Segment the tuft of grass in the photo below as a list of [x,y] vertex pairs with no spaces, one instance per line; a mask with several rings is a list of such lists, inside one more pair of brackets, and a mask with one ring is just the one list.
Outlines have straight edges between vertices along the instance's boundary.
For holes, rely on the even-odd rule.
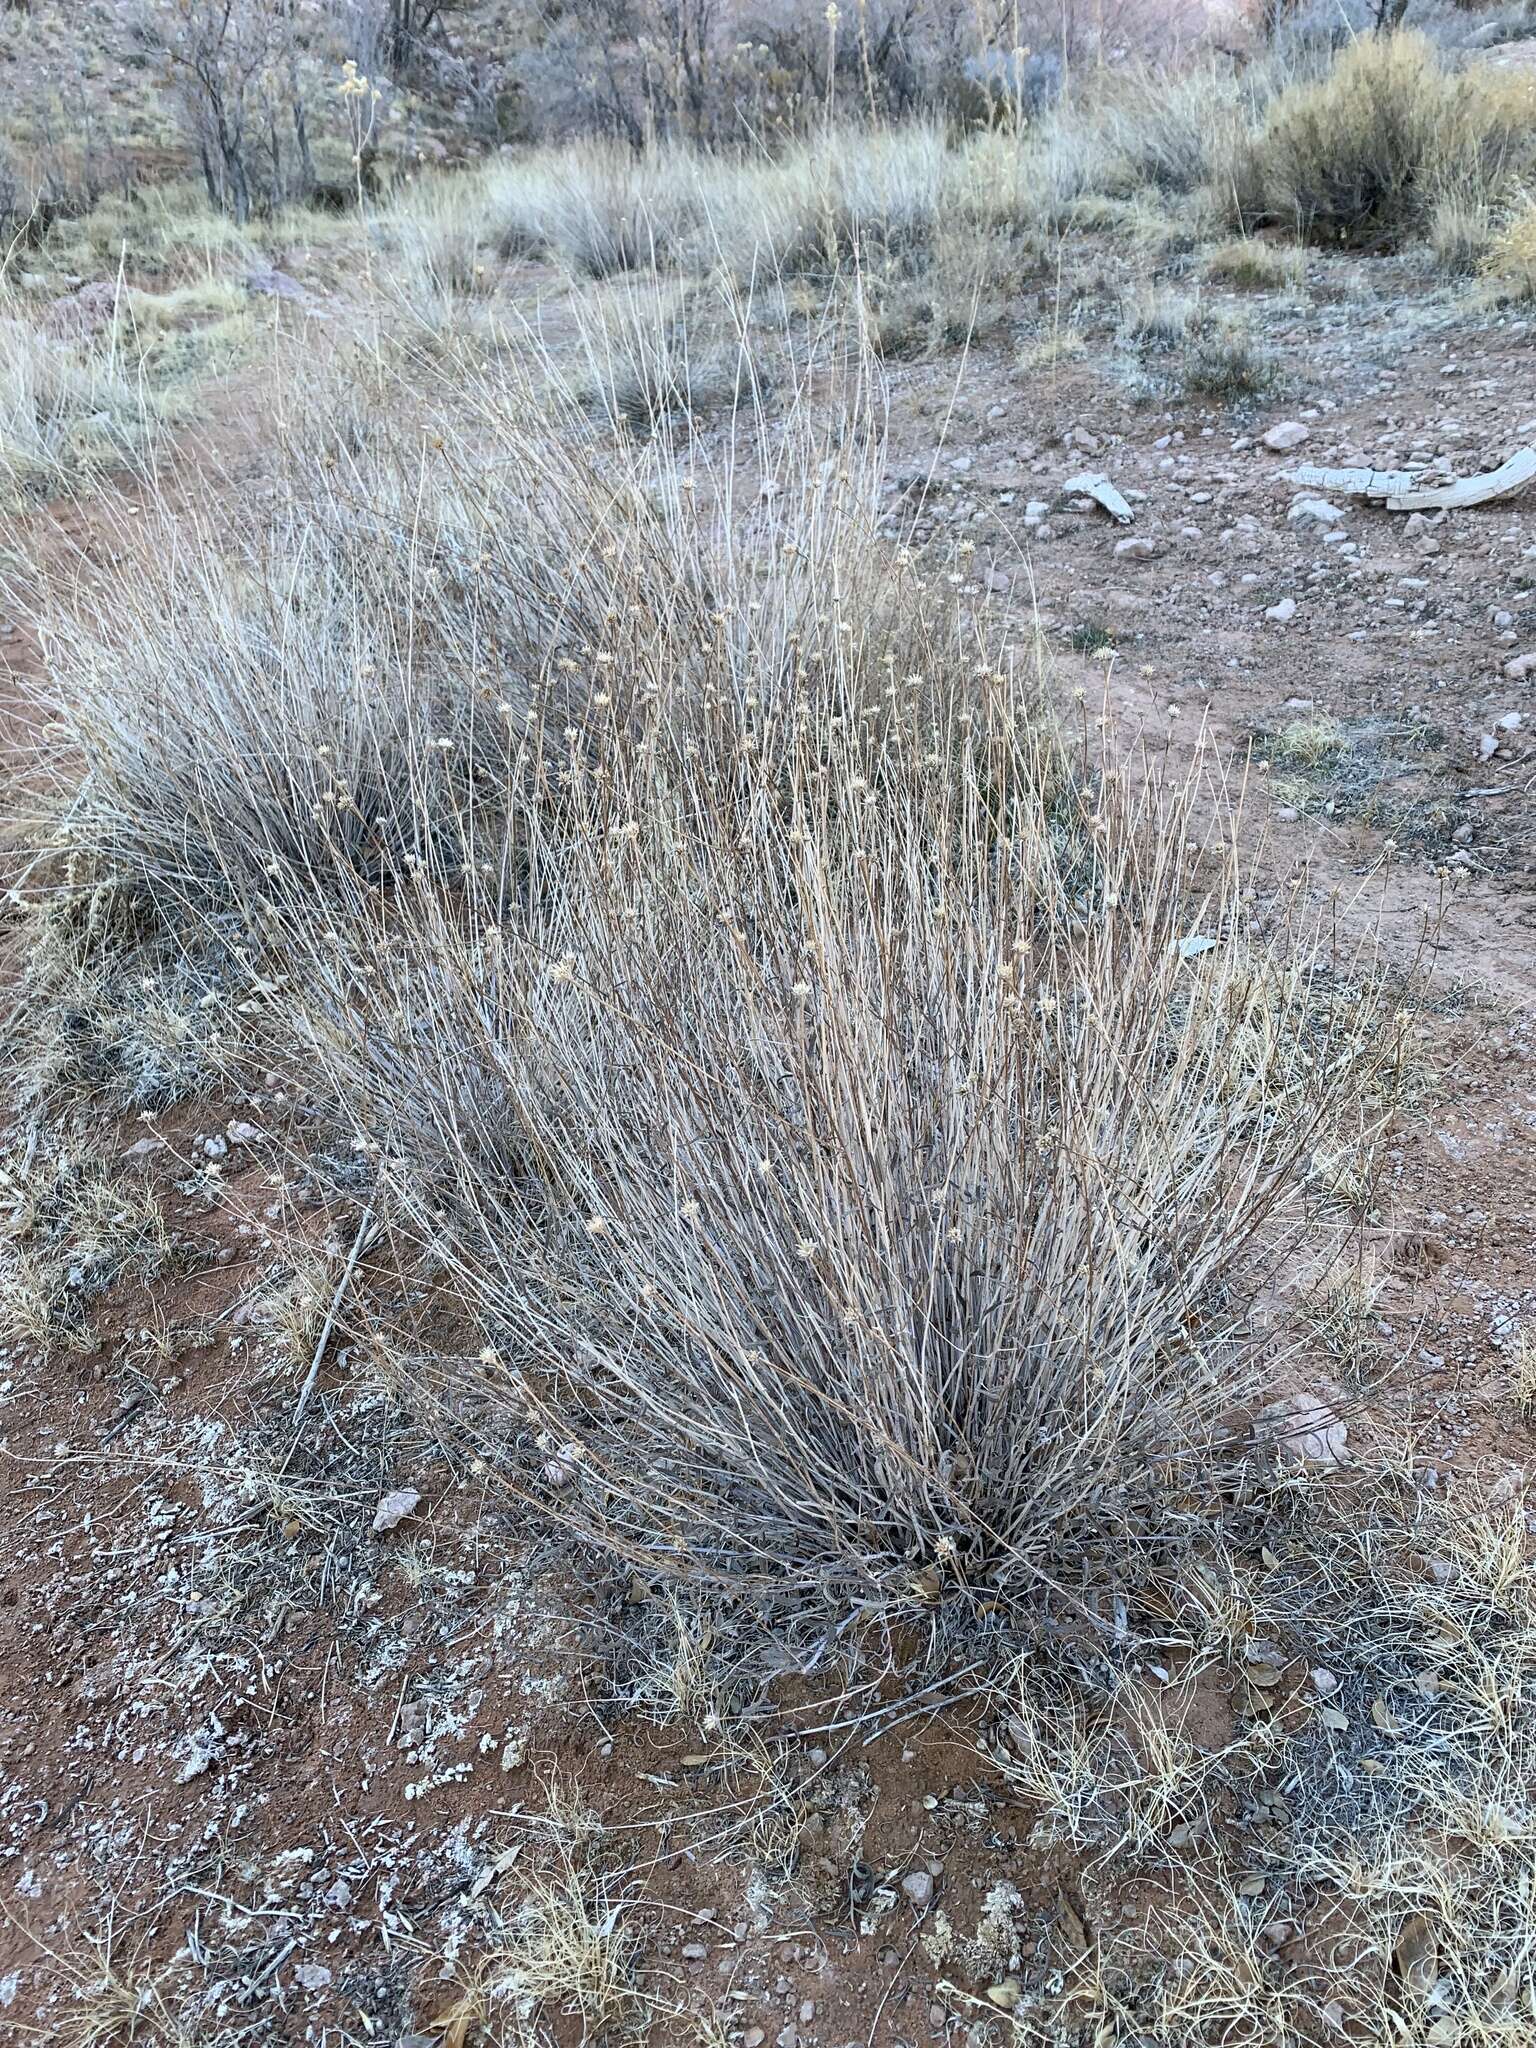
[[1237,291],[1276,292],[1298,290],[1304,282],[1305,264],[1299,252],[1250,237],[1243,237],[1220,244],[1206,257],[1206,276],[1209,281]]
[[448,2003],[429,2017],[430,2032],[452,2042],[544,2039],[544,2026],[561,2018],[579,2023],[583,2040],[638,2038],[661,2010],[637,1980],[638,1941],[631,1923],[637,1904],[636,1894],[602,1867],[600,1832],[589,1817],[576,1811],[562,1787],[551,1784],[545,1868],[527,1873],[522,1901],[497,1917],[491,1934],[442,1965],[423,1984],[449,1979]]
[[1133,384],[1147,394],[1211,399],[1223,405],[1239,405],[1271,389],[1278,373],[1273,358],[1261,347],[1247,322],[1201,301],[1165,292],[1154,292],[1133,300],[1119,331],[1119,343],[1137,359]]
[[1273,757],[1281,761],[1312,769],[1336,759],[1346,740],[1344,729],[1337,719],[1325,712],[1292,719],[1279,729],[1273,744]]
[[1519,1412],[1526,1421],[1536,1420],[1536,1334],[1528,1324],[1522,1324],[1517,1331],[1510,1352],[1509,1368],[1511,1392]]
[[1013,240],[994,230],[940,228],[930,259],[926,255],[916,276],[879,274],[863,279],[869,336],[877,354],[885,359],[920,356],[989,339],[1005,327],[1022,270]]
[[163,1268],[171,1254],[171,1238],[164,1214],[153,1192],[135,1176],[114,1176],[69,1152],[60,1152],[40,1164],[0,1165],[0,1199],[7,1207],[7,1226],[0,1252],[0,1328],[37,1351],[54,1352],[62,1345],[88,1349],[94,1341],[86,1317],[90,1305],[125,1273],[146,1281]]
[[1501,295],[1520,300],[1536,298],[1536,201],[1526,204],[1512,215],[1493,237],[1483,260],[1484,271]]
[[1437,267],[1460,277],[1476,274],[1485,264],[1494,236],[1493,210],[1488,201],[1477,194],[1444,193],[1434,201],[1426,222],[1426,236]]
[[606,418],[612,425],[646,435],[661,431],[669,422],[700,417],[761,399],[765,389],[763,370],[753,356],[728,304],[704,288],[681,288],[649,280],[624,288],[609,288],[595,316],[581,312],[580,368],[574,381],[574,396],[586,409]]

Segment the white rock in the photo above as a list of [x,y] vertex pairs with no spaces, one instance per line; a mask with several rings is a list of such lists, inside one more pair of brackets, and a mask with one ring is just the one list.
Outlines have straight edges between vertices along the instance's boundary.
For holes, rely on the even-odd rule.
[[913,1871],[904,1876],[901,1882],[901,1890],[909,1902],[918,1910],[925,1910],[932,1900],[935,1882],[927,1871]]
[[1288,624],[1295,616],[1298,608],[1295,599],[1287,596],[1266,609],[1265,616],[1270,620],[1280,624]]
[[1310,496],[1297,499],[1292,505],[1288,513],[1288,520],[1292,525],[1311,524],[1328,527],[1338,526],[1345,516],[1341,509],[1325,499]]
[[581,1455],[580,1447],[574,1444],[565,1444],[558,1453],[545,1460],[541,1468],[541,1475],[545,1483],[554,1489],[564,1489],[573,1484],[577,1476]]
[[1263,437],[1264,446],[1274,452],[1288,452],[1298,447],[1309,438],[1309,429],[1299,420],[1280,421],[1267,430]]
[[399,1488],[386,1493],[378,1502],[372,1524],[373,1533],[383,1533],[394,1529],[404,1518],[413,1513],[420,1504],[421,1496],[414,1488]]
[[1326,1403],[1314,1395],[1298,1394],[1278,1398],[1261,1410],[1254,1424],[1257,1439],[1276,1443],[1283,1463],[1337,1466],[1346,1462],[1347,1426]]
[[1506,713],[1495,721],[1495,731],[1508,733],[1519,731],[1523,724],[1523,714],[1517,711]]
[[1478,744],[1479,758],[1485,762],[1492,759],[1498,748],[1499,742],[1496,736],[1491,733],[1485,733],[1480,736]]
[[1516,681],[1523,681],[1536,672],[1536,650],[1516,657],[1505,664],[1503,672],[1506,678]]
[[1157,553],[1156,544],[1147,536],[1135,536],[1115,542],[1114,553],[1117,557],[1127,557],[1135,559],[1150,559]]

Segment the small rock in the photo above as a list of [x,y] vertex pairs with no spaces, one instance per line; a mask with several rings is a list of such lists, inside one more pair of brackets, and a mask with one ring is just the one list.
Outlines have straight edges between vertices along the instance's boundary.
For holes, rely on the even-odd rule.
[[1335,1674],[1322,1666],[1311,1670],[1310,1677],[1313,1688],[1319,1697],[1326,1698],[1337,1690],[1339,1682]]
[[232,1145],[248,1145],[262,1141],[263,1133],[251,1123],[237,1120],[232,1122],[227,1126],[226,1135]]
[[1504,665],[1503,673],[1508,680],[1523,681],[1536,672],[1536,651],[1531,651],[1516,657]]
[[1347,1462],[1347,1426],[1327,1404],[1314,1395],[1298,1394],[1278,1398],[1260,1411],[1255,1421],[1255,1435],[1259,1440],[1276,1443],[1282,1463],[1338,1466]]
[[1314,497],[1304,497],[1296,500],[1289,509],[1288,520],[1292,525],[1311,525],[1334,527],[1340,524],[1345,516],[1341,509],[1325,499]]
[[1309,438],[1309,429],[1300,421],[1288,420],[1275,423],[1262,437],[1264,446],[1274,452],[1288,452],[1298,447]]
[[1287,624],[1295,617],[1298,608],[1295,598],[1285,597],[1266,609],[1265,615],[1267,619],[1280,624]]
[[1478,745],[1479,757],[1481,761],[1485,762],[1493,758],[1498,749],[1499,741],[1493,733],[1483,733],[1479,738]]
[[69,296],[55,300],[44,316],[42,324],[47,332],[57,337],[74,340],[92,336],[113,324],[119,309],[119,292],[116,284],[109,280],[98,280],[85,285]]
[[1135,559],[1150,559],[1158,552],[1156,543],[1146,536],[1135,536],[1115,542],[1114,551],[1115,557],[1127,557]]
[[383,1533],[395,1529],[403,1519],[413,1513],[420,1506],[421,1495],[414,1488],[399,1488],[386,1493],[378,1502],[372,1524],[373,1533]]
[[554,1489],[564,1489],[575,1482],[580,1461],[580,1447],[574,1444],[566,1444],[553,1456],[545,1460],[541,1468],[541,1475],[545,1483]]
[[254,270],[247,275],[244,281],[247,292],[301,302],[310,296],[303,286],[289,274],[274,268]]
[[330,1986],[333,1981],[333,1973],[328,1967],[317,1963],[303,1963],[296,1966],[294,1973],[296,1983],[305,1991],[317,1992]]
[[920,1911],[926,1910],[932,1900],[934,1891],[934,1880],[926,1870],[909,1872],[901,1881],[901,1890],[913,1907]]
[[1495,721],[1494,728],[1497,732],[1511,733],[1519,731],[1523,724],[1523,714],[1517,711],[1505,714]]

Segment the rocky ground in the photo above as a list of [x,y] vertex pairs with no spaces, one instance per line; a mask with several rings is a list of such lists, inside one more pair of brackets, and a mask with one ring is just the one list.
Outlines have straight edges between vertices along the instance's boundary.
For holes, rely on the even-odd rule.
[[[1020,2000],[1090,1944],[1102,1912],[964,1709],[931,1719],[921,1698],[860,1729],[846,1701],[799,1678],[774,1725],[720,1714],[701,1645],[653,1587],[608,1588],[501,1502],[461,1447],[432,1439],[342,1330],[305,1404],[317,1299],[334,1290],[364,1217],[276,1172],[285,1106],[264,1089],[116,1131],[100,1158],[133,1192],[135,1250],[62,1346],[14,1334],[0,1360],[0,2040],[468,2045],[522,2038],[522,2009],[562,2042],[649,2029],[654,2040],[825,2048],[1025,2038]],[[1285,479],[1295,462],[1475,474],[1536,437],[1536,319],[1494,309],[1398,259],[1312,258],[1304,287],[1250,303],[1278,379],[1239,407],[1137,394],[1110,334],[1050,366],[1018,368],[1018,335],[890,372],[891,525],[960,566],[978,601],[1038,616],[1065,717],[1099,715],[1180,760],[1202,745],[1249,779],[1254,856],[1352,929],[1372,925],[1403,975],[1427,960],[1416,1083],[1396,1117],[1361,1231],[1366,1290],[1345,1357],[1317,1348],[1319,1395],[1388,1407],[1407,1427],[1421,1491],[1462,1467],[1508,1498],[1536,1449],[1510,1377],[1521,1325],[1535,1320],[1536,491],[1455,514],[1397,514]],[[1178,1723],[1211,1756],[1245,1734],[1252,1694],[1191,1684]],[[537,1996],[555,1949],[586,1972],[587,2016]],[[1105,474],[1135,513],[1123,527],[1067,481]],[[1125,1915],[1179,1894],[1177,1844]],[[0,663],[35,668],[37,643],[18,619],[0,635]],[[220,394],[220,432],[257,401],[255,377]],[[89,502],[62,514],[71,544],[92,545]],[[21,547],[37,555],[61,514],[37,513]],[[8,1180],[11,1228],[39,1196]],[[326,275],[290,257],[322,305]],[[1179,1694],[1175,1660],[1144,1682]]]

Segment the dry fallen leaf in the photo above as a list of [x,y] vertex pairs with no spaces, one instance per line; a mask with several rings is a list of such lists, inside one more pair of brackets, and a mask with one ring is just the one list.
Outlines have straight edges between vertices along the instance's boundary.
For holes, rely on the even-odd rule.
[[1430,1924],[1422,1914],[1413,1914],[1403,1923],[1393,1950],[1394,1967],[1409,1989],[1422,1999],[1429,1997],[1438,1979],[1438,1949]]
[[1088,1933],[1083,1920],[1064,1891],[1058,1889],[1056,1903],[1057,1924],[1065,1946],[1072,1955],[1086,1954],[1089,1945]]

